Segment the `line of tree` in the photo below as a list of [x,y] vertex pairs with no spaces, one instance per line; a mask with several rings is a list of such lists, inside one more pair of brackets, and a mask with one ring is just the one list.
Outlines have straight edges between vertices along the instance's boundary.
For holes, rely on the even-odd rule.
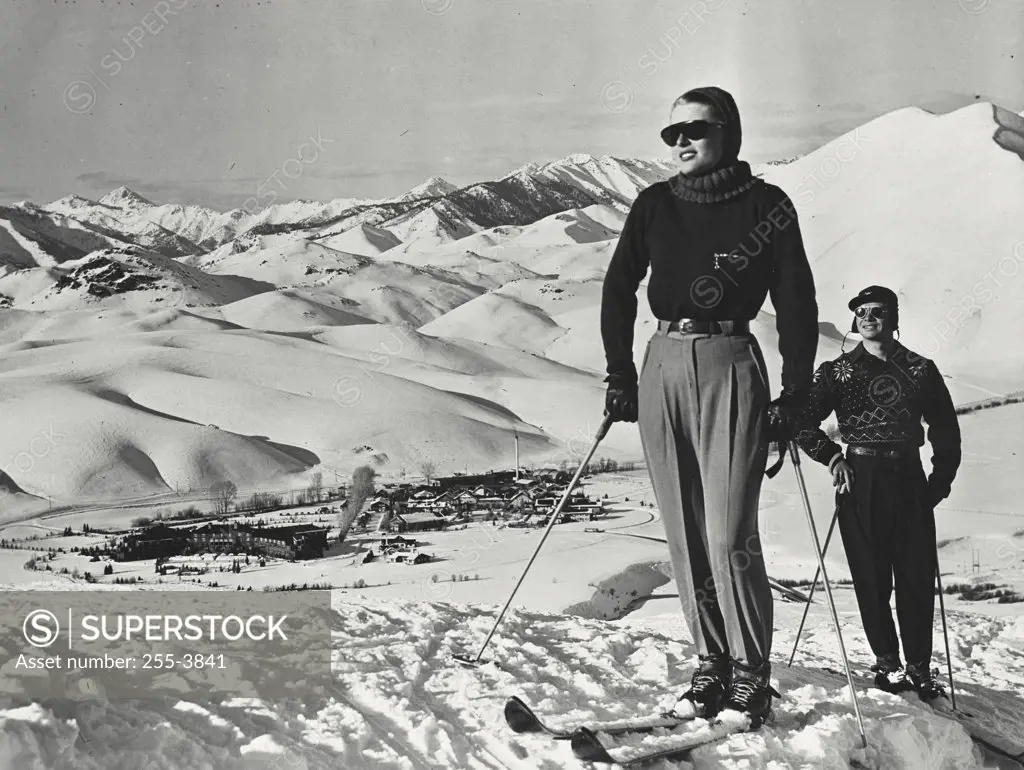
[[981,402],[977,402],[957,407],[955,411],[959,415],[966,414],[980,410],[992,408],[1011,404],[1024,402],[1024,396],[1006,396],[1008,397],[997,398]]
[[283,498],[280,494],[269,492],[256,492],[244,501],[235,506],[235,510],[239,511],[259,513],[272,511],[281,507]]
[[220,515],[226,515],[230,509],[231,503],[237,495],[238,491],[237,486],[232,481],[223,481],[215,484],[210,488],[210,492],[214,505],[214,511]]

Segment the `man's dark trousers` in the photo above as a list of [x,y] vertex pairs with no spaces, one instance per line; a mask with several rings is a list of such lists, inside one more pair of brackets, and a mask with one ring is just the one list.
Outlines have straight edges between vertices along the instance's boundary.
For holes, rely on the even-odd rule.
[[926,667],[930,664],[935,600],[936,554],[934,515],[919,454],[913,450],[897,459],[848,453],[847,460],[855,472],[851,493],[839,495],[839,524],[866,635],[873,652],[878,657],[899,656],[899,641],[890,608],[890,600],[895,583],[896,607],[906,664]]

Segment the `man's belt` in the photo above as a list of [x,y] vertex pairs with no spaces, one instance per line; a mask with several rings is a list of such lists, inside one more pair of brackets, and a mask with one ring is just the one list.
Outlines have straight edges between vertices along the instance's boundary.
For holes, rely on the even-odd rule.
[[675,321],[658,320],[658,330],[664,332],[673,332],[691,334],[719,334],[723,335],[744,334],[749,332],[749,321],[726,320],[722,321],[705,321],[693,319],[680,319]]
[[915,456],[919,456],[919,450],[915,448],[890,448],[886,449],[867,446],[855,445],[848,446],[848,453],[866,456],[879,457],[894,459]]

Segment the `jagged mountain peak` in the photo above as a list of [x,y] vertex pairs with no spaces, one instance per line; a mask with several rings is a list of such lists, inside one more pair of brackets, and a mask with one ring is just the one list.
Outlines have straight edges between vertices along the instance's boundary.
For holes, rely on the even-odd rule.
[[411,189],[399,198],[402,200],[410,200],[418,198],[437,197],[441,197],[456,191],[458,187],[439,176],[432,176],[421,184]]
[[620,163],[624,162],[607,154],[599,157],[589,153],[573,153],[562,158],[545,165],[552,166],[579,165],[597,164],[599,165],[615,163]]
[[418,187],[425,188],[443,188],[450,192],[458,188],[440,176],[432,176],[421,185]]
[[124,208],[140,206],[154,206],[155,204],[136,192],[125,186],[121,186],[108,193],[100,199],[99,203],[120,208]]

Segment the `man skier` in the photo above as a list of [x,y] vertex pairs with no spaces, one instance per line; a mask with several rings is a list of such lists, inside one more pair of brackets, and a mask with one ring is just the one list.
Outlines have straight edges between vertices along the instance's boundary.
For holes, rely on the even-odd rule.
[[[893,337],[899,326],[897,295],[883,286],[868,286],[848,303],[855,316],[851,328],[863,338],[855,349],[817,367],[807,401],[797,423],[796,441],[811,458],[829,467],[837,493],[838,520],[867,639],[876,658],[875,685],[891,692],[914,689],[924,701],[945,694],[930,669],[937,561],[933,507],[948,496],[961,460],[961,440],[958,420],[951,397],[935,364],[903,346]],[[847,456],[819,427],[834,410],[842,439],[848,444]],[[926,479],[919,450],[925,439],[921,418],[928,424],[927,438],[933,448],[932,471]],[[895,582],[896,608],[907,668],[901,667],[898,637],[889,605]]]
[[[670,124],[660,132],[680,173],[641,191],[631,208],[604,279],[600,326],[607,360],[606,411],[613,421],[638,422],[644,453],[664,525],[679,594],[700,663],[673,710],[710,717],[725,708],[748,713],[755,728],[767,717],[774,693],[769,681],[774,608],[758,532],[758,505],[772,425],[780,432],[794,417],[812,375],[818,337],[815,289],[793,204],[783,191],[753,176],[747,163],[738,159],[741,142],[740,113],[731,95],[718,87],[702,87],[684,93],[670,108]],[[772,403],[760,344],[748,328],[770,292],[777,316],[783,387],[782,395]],[[632,357],[638,285],[651,268],[647,296],[659,326],[648,343],[639,377]]]

